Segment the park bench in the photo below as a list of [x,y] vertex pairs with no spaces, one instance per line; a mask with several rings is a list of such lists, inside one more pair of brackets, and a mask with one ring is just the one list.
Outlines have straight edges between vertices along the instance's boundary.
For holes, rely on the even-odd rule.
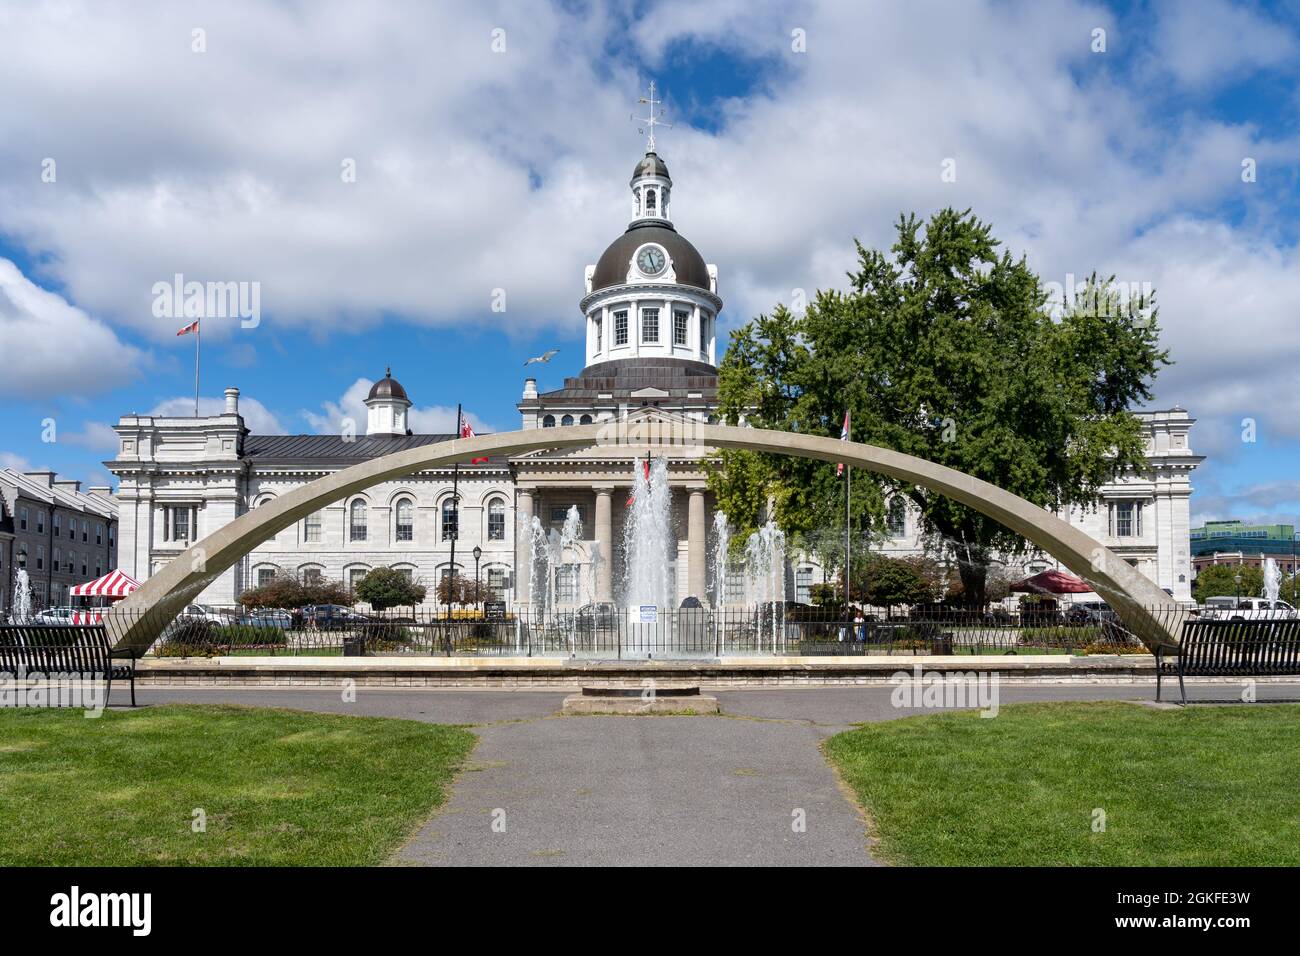
[[136,654],[130,649],[114,650],[104,625],[15,625],[0,626],[0,674],[16,676],[22,673],[33,674],[72,674],[101,678],[107,682],[104,700],[108,702],[113,680],[128,680],[130,684],[131,706],[136,706],[134,686]]
[[1161,693],[1161,678],[1167,674],[1178,676],[1182,705],[1187,703],[1184,678],[1191,676],[1239,677],[1266,676],[1300,676],[1300,620],[1273,620],[1233,621],[1204,620],[1185,622],[1178,648],[1163,647],[1156,650],[1157,685],[1157,702]]

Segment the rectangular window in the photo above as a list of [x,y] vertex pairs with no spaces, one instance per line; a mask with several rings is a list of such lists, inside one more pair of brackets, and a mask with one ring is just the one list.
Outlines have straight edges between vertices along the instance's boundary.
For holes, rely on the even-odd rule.
[[500,508],[489,509],[488,524],[488,540],[502,541],[505,540],[505,518],[504,509]]
[[310,567],[303,570],[303,583],[310,585],[316,585],[320,583],[322,579],[322,574],[321,569]]
[[20,530],[26,531],[28,528],[29,513],[28,508],[24,506],[19,509],[20,521]]
[[709,321],[707,312],[700,312],[700,350],[703,354],[708,352],[708,323]]
[[349,570],[349,576],[348,581],[350,590],[354,592],[357,588],[368,572],[368,569],[362,568],[353,568]]
[[674,346],[688,346],[688,339],[689,313],[682,311],[674,311],[673,342]]
[[257,586],[261,587],[270,583],[274,578],[275,574],[274,569],[268,568],[259,568],[257,572]]
[[598,312],[593,318],[595,337],[595,352],[599,353],[602,349],[603,345],[602,341],[603,337],[603,326],[602,317]]
[[45,516],[44,512],[38,512],[36,519],[36,529],[38,533],[44,533],[45,527]]
[[458,509],[450,501],[442,506],[442,521],[441,540],[446,541],[458,539]]
[[[53,532],[55,536],[60,536],[62,532],[61,521],[61,517],[57,511],[53,514]],[[75,527],[75,521],[73,523]]]
[[724,600],[726,604],[743,604],[745,600],[745,576],[743,567],[728,567],[725,583],[725,596]]
[[628,343],[628,313],[625,311],[618,311],[614,313],[614,346],[626,346]]
[[573,563],[561,564],[557,569],[556,580],[556,597],[558,602],[569,604],[577,603],[579,596],[580,565]]
[[99,546],[103,544],[103,538],[104,526],[102,522],[98,522],[96,525],[96,545]]
[[506,583],[506,574],[504,569],[500,568],[489,568],[487,571],[487,587],[495,600],[503,600]]
[[[562,526],[567,519],[568,512],[573,505],[565,504],[566,505],[552,506],[550,513],[550,519],[551,523]],[[586,518],[585,507],[581,505],[577,505],[578,510],[579,520],[585,524]]]
[[62,567],[62,553],[60,548],[56,547],[53,550],[52,562],[53,561],[52,567],[57,572]]
[[1142,513],[1141,503],[1132,501],[1123,501],[1111,503],[1110,532],[1113,537],[1140,537],[1142,533],[1141,521]]
[[813,569],[809,567],[800,567],[796,573],[796,601],[803,603],[810,603],[813,573]]
[[85,520],[81,521],[82,539],[83,543],[88,543],[89,539],[89,522]]
[[322,514],[318,511],[307,516],[304,522],[304,541],[310,543],[319,543],[321,540],[322,524]]
[[174,507],[170,509],[172,513],[171,525],[172,529],[172,538],[175,540],[188,540],[189,536],[189,509],[186,507]]
[[44,570],[45,562],[45,555],[44,546],[37,546],[36,555],[36,570],[40,571]]
[[642,331],[641,338],[643,342],[655,343],[659,342],[659,309],[655,308],[642,309]]

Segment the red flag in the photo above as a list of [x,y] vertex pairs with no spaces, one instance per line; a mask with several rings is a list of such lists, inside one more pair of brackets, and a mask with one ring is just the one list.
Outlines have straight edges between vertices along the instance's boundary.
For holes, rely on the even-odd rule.
[[191,333],[197,333],[199,329],[199,320],[197,318],[194,322],[178,330],[179,331],[175,335],[180,336]]
[[[467,419],[462,417],[460,428],[460,437],[465,438],[471,438],[475,437],[475,433]],[[478,457],[471,460],[471,464],[487,463],[490,459],[486,457]]]
[[[644,474],[647,484],[648,484],[650,476],[650,462],[648,457],[643,463]],[[633,505],[635,497],[635,490],[629,496],[624,507],[630,507]]]
[[[843,442],[849,440],[850,424],[849,412],[846,408],[840,439]],[[840,462],[837,466],[837,477],[843,475],[844,471],[844,463]]]

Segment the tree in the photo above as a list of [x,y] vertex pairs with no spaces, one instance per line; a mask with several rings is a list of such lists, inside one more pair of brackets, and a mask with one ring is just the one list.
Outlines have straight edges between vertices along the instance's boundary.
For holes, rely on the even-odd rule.
[[457,574],[454,579],[455,583],[453,591],[452,579],[450,575],[440,580],[436,589],[437,598],[442,604],[462,606],[474,604],[493,599],[493,595],[485,583]]
[[294,608],[319,604],[350,604],[352,600],[342,582],[329,581],[301,582],[288,574],[278,574],[266,584],[246,590],[239,596],[239,603],[246,608]]
[[423,602],[426,595],[426,588],[413,580],[407,572],[389,567],[377,567],[368,572],[355,587],[355,598],[364,601],[377,611],[400,606],[413,606]]
[[852,595],[855,600],[878,607],[890,607],[896,605],[909,605],[927,601],[936,597],[933,582],[926,577],[930,569],[925,566],[925,559],[912,557],[898,559],[876,554],[852,567],[853,579]]
[[[900,217],[890,254],[856,245],[859,264],[846,291],[820,291],[801,317],[780,306],[733,332],[719,376],[721,414],[728,423],[838,437],[846,406],[851,412],[851,439],[898,450],[972,474],[1046,508],[1093,503],[1102,484],[1145,461],[1141,424],[1127,409],[1151,397],[1150,386],[1168,354],[1160,349],[1153,299],[1116,303],[1112,283],[1093,279],[1058,320],[1050,314],[1045,289],[1023,258],[1015,261],[971,213],[944,209],[923,225],[915,216]],[[709,482],[739,539],[745,537],[768,515],[789,534],[843,527],[843,483],[829,464],[798,458],[731,450],[720,452]],[[852,536],[882,533],[887,501],[901,495],[919,510],[922,521],[957,565],[968,604],[982,607],[990,554],[1021,554],[1027,543],[989,518],[926,489],[865,472],[854,472]]]
[[[1225,596],[1257,597],[1263,594],[1263,575],[1261,569],[1247,565],[1231,564],[1217,564],[1200,569],[1194,582],[1193,595],[1197,603],[1203,603],[1208,597]],[[1239,587],[1236,582],[1235,578],[1240,573],[1242,580]]]

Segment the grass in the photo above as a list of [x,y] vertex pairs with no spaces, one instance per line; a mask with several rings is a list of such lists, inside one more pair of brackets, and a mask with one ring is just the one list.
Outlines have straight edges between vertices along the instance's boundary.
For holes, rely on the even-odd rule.
[[[971,711],[940,713],[863,726],[828,739],[825,750],[872,818],[880,842],[875,852],[890,863],[918,865],[1060,865],[1171,866],[1300,865],[1300,789],[1296,785],[1296,742],[1300,737],[1300,705],[1236,705],[1199,707],[1167,711],[1114,702],[1005,705],[991,720]],[[1105,811],[1105,832],[1093,832],[1094,809]]]
[[[372,865],[380,863],[446,798],[453,775],[475,744],[474,736],[463,728],[384,718],[340,716],[226,706],[166,705],[130,711],[107,711],[98,719],[87,719],[80,710],[0,710],[0,865]],[[206,833],[192,832],[193,810],[206,813]]]

